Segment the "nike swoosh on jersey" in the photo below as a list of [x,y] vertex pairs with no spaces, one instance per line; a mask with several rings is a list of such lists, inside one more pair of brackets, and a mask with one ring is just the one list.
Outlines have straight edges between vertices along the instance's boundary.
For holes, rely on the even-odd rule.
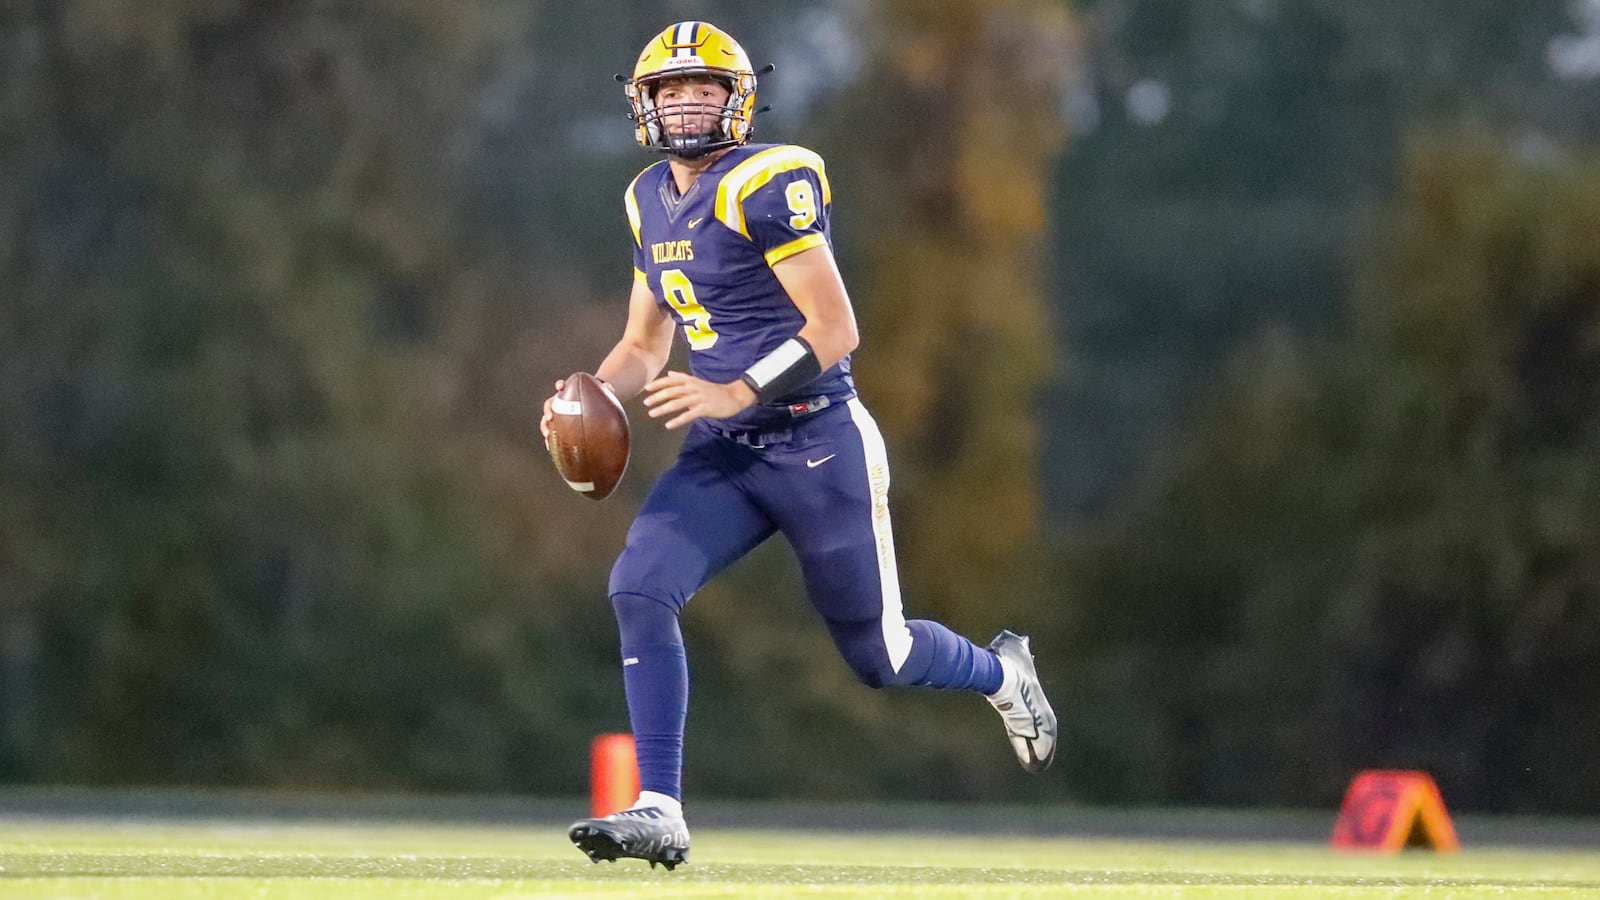
[[808,468],[815,468],[834,458],[838,454],[829,454],[828,456],[815,460],[807,459],[806,464]]
[[687,222],[687,229],[694,229],[703,219],[703,217],[698,217],[692,219]]

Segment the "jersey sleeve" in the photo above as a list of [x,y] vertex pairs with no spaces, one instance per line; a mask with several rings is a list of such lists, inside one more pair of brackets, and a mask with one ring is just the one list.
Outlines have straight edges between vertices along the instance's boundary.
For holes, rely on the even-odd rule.
[[719,220],[752,241],[771,265],[811,247],[827,245],[831,190],[821,158],[812,151],[796,146],[782,145],[765,150],[742,162],[724,178],[719,186],[716,209]]
[[624,205],[634,244],[632,254],[633,280],[637,282],[646,280],[645,270],[646,260],[641,238],[642,218],[636,191],[641,178],[645,173],[641,172],[630,182],[624,196]]

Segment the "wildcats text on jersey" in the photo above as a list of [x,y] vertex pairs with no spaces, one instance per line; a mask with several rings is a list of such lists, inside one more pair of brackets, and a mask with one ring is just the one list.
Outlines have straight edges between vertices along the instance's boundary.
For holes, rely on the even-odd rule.
[[693,242],[689,240],[676,240],[674,241],[657,242],[650,245],[653,262],[660,263],[690,261],[694,260]]

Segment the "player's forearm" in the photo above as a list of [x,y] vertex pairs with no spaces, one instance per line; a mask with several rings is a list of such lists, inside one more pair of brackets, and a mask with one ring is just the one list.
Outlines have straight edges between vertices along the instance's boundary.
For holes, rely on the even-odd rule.
[[859,335],[853,315],[832,319],[813,318],[798,333],[811,347],[821,370],[825,371],[839,362],[855,350],[859,343]]
[[595,372],[596,377],[610,386],[619,399],[625,401],[637,395],[649,381],[662,371],[666,364],[668,355],[624,341],[618,343],[602,362]]

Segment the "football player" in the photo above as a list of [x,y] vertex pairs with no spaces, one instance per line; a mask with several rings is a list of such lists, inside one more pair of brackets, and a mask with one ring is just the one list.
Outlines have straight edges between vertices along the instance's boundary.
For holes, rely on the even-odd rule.
[[[880,431],[856,393],[849,356],[859,343],[854,311],[832,256],[829,232],[832,189],[821,157],[797,145],[750,143],[758,76],[733,37],[705,22],[683,21],[650,38],[624,88],[640,145],[666,156],[637,175],[623,196],[633,247],[633,281],[624,333],[594,373],[623,401],[643,392],[648,415],[686,434],[678,460],[658,479],[632,526],[610,576],[609,595],[620,629],[624,684],[643,788],[633,809],[573,824],[569,837],[594,861],[631,856],[672,867],[688,858],[689,842],[679,791],[689,674],[678,618],[687,601],[714,575],[778,532],[797,553],[808,595],[849,667],[869,687],[912,686],[978,692],[998,710],[1022,767],[1037,774],[1049,766],[1055,753],[1057,722],[1043,691],[1026,638],[1003,630],[986,649],[932,621],[904,618],[888,509],[889,468]],[[661,372],[680,328],[689,346],[690,372]],[[547,399],[540,428],[548,434],[552,403]]]

